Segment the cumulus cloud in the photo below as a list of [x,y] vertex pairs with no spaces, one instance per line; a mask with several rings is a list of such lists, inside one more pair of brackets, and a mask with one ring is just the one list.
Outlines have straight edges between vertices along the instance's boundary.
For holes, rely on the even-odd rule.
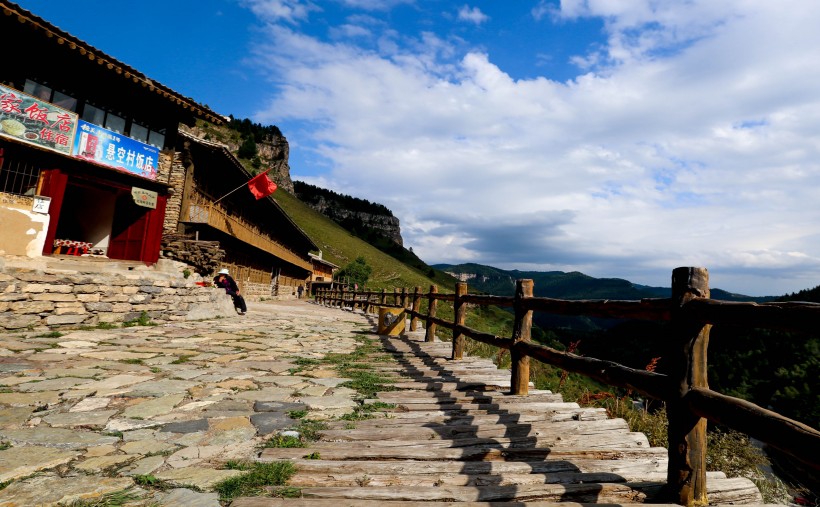
[[624,277],[639,283],[664,285],[675,266],[705,266],[712,272],[713,286],[754,295],[780,294],[820,284],[820,210],[816,205],[820,196],[820,97],[820,72],[814,48],[820,46],[820,6],[803,2],[689,1],[602,2],[563,0],[560,9],[533,11],[534,20],[604,19],[605,43],[598,54],[579,50],[575,59],[585,65],[576,78],[561,83],[546,76],[514,78],[480,47],[468,48],[431,31],[417,33],[373,32],[384,43],[366,47],[325,40],[276,24],[257,48],[257,64],[266,69],[277,88],[257,120],[300,126],[290,141],[328,162],[329,170],[316,178],[294,169],[294,179],[321,178],[326,187],[387,205],[401,220],[405,244],[428,263],[482,262],[506,268],[578,270],[593,276]]
[[294,23],[307,20],[311,11],[320,11],[321,9],[310,1],[298,0],[241,0],[242,4],[249,8],[254,14],[265,20],[274,22],[283,21],[290,23]]
[[480,8],[476,7],[472,7],[472,8],[467,5],[463,5],[458,12],[458,21],[465,21],[473,23],[479,25],[488,20],[489,16],[481,12]]

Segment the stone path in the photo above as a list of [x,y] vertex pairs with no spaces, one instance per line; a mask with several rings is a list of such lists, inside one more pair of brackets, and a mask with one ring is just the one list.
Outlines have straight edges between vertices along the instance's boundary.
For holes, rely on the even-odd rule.
[[[227,460],[253,460],[263,443],[272,435],[299,422],[288,414],[305,410],[311,419],[334,419],[355,409],[354,390],[339,386],[345,381],[330,366],[300,368],[299,358],[320,359],[328,352],[349,353],[357,349],[357,337],[374,329],[374,317],[300,302],[251,303],[247,316],[124,328],[65,331],[58,333],[26,332],[0,333],[0,502],[0,506],[64,505],[97,499],[128,490],[133,499],[126,505],[220,506],[216,493],[208,492],[216,482],[243,472],[224,468]],[[145,478],[162,482],[164,489],[144,487]]]

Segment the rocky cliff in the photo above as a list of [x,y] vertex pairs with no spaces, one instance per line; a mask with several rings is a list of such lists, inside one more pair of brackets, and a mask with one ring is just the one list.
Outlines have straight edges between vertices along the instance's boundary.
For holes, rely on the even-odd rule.
[[381,214],[347,209],[337,201],[330,200],[320,197],[307,203],[312,208],[348,229],[368,229],[391,240],[399,246],[403,246],[403,240],[401,236],[399,219],[392,215]]
[[[286,138],[276,129],[276,133],[268,133],[256,143],[258,161],[255,163],[261,168],[272,168],[268,175],[279,187],[286,190],[290,193],[294,193],[294,187],[290,174],[289,161],[289,144]],[[220,127],[200,120],[194,128],[180,127],[190,133],[206,140],[222,143],[253,173],[258,172],[253,160],[244,160],[237,155],[244,140],[240,132],[232,128],[225,126]]]

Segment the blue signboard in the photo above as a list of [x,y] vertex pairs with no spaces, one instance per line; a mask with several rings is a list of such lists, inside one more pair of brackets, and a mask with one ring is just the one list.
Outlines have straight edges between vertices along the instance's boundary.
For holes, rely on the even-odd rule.
[[125,136],[79,119],[78,126],[78,132],[75,139],[73,153],[75,157],[93,161],[108,166],[154,180],[157,176],[157,165],[159,157],[159,149],[153,146],[145,144]]

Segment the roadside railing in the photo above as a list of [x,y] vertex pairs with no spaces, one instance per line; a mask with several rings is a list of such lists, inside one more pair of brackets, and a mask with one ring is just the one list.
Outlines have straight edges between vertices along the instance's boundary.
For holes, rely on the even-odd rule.
[[[672,272],[672,297],[667,299],[644,299],[636,301],[590,300],[563,300],[533,296],[533,280],[517,280],[514,297],[467,294],[467,283],[457,282],[455,294],[440,294],[434,284],[426,294],[418,286],[411,292],[404,288],[378,292],[336,289],[318,291],[316,301],[325,305],[356,308],[369,312],[376,306],[403,308],[410,317],[409,331],[417,331],[420,320],[426,323],[425,341],[433,341],[439,326],[452,331],[452,360],[462,360],[466,338],[509,350],[511,355],[511,394],[522,395],[528,394],[530,358],[665,402],[668,419],[668,465],[666,486],[669,501],[688,506],[708,504],[706,492],[706,420],[711,421],[744,433],[800,461],[812,469],[820,471],[820,431],[744,400],[712,391],[707,382],[707,353],[710,327],[720,324],[779,330],[816,332],[820,323],[820,304],[799,302],[777,303],[730,302],[709,299],[708,272],[705,268],[681,267]],[[611,361],[580,356],[531,341],[533,311],[562,315],[670,322],[671,357],[663,358],[667,367],[664,373],[634,369]],[[515,312],[512,337],[501,337],[464,326],[467,305],[509,307]],[[452,302],[454,318],[450,321],[436,317],[438,301]],[[427,299],[427,313],[420,312],[422,299]]]

